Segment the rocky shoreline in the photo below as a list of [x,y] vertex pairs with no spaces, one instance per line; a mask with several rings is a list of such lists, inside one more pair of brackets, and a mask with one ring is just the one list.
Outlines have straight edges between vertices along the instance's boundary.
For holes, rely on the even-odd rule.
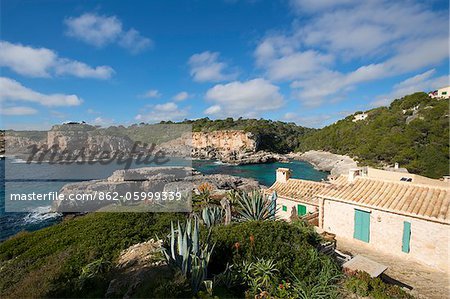
[[[220,174],[205,175],[189,167],[182,167],[175,166],[171,167],[149,167],[125,170],[117,170],[111,176],[106,179],[67,184],[63,186],[59,193],[68,199],[71,194],[79,194],[96,196],[95,200],[60,200],[53,202],[52,211],[64,213],[80,213],[96,211],[108,207],[113,207],[114,211],[128,211],[126,207],[138,204],[145,203],[144,198],[141,194],[151,192],[153,197],[157,193],[179,192],[190,196],[192,191],[198,192],[199,186],[206,184],[210,190],[211,195],[222,195],[229,190],[246,191],[265,188],[254,179],[244,178]],[[188,211],[190,208],[189,202],[180,201],[185,205],[177,204],[175,200],[171,200],[164,201],[160,200],[157,208],[161,208],[161,211],[167,211],[171,209],[178,211]],[[144,211],[140,208],[150,208],[150,212],[160,211],[154,210],[155,206],[145,206],[139,205],[136,211]],[[104,199],[99,198],[100,194]],[[130,198],[125,198],[130,194]],[[135,198],[136,193],[139,198]],[[128,200],[124,204],[124,199]]]
[[356,161],[350,157],[345,155],[341,155],[335,154],[329,152],[321,151],[311,150],[304,153],[292,153],[285,156],[288,158],[307,162],[313,165],[315,169],[330,172],[331,177],[336,177],[342,174],[347,174],[350,168],[355,168],[358,166]]

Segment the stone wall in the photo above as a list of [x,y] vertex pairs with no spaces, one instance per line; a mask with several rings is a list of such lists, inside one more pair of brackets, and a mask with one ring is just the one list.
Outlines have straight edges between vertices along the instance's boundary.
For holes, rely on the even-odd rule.
[[[362,245],[370,245],[375,249],[401,258],[415,260],[442,270],[448,271],[449,265],[449,242],[450,226],[448,225],[400,215],[372,209],[364,208],[345,203],[328,200],[324,200],[323,215],[323,229],[328,232],[336,234],[339,237],[347,239],[354,242],[355,246]],[[355,208],[370,212],[370,238],[368,244],[362,241],[353,238],[354,228],[354,212]],[[411,222],[410,252],[406,253],[402,252],[403,221]]]

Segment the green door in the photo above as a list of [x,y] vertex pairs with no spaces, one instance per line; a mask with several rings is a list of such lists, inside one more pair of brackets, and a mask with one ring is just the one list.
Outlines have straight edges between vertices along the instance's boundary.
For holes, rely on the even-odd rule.
[[306,210],[307,212],[306,206],[298,204],[297,207],[297,212],[298,216],[301,216],[306,215]]
[[411,223],[405,221],[403,227],[403,231],[402,246],[402,250],[403,252],[408,253],[410,252],[410,246],[411,228]]
[[355,209],[354,224],[354,238],[368,243],[369,242],[370,232],[370,213],[365,211]]

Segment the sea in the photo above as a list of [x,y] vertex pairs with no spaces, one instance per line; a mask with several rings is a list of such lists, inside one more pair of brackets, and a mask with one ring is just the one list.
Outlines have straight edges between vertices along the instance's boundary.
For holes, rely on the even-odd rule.
[[[46,163],[36,164],[29,164],[21,160],[10,158],[0,160],[0,242],[22,231],[34,231],[62,221],[62,214],[51,212],[50,206],[42,206],[42,203],[36,203],[36,206],[29,208],[27,212],[15,212],[5,211],[5,183],[14,185],[14,189],[24,193],[39,192],[51,190],[58,190],[66,184],[70,183],[108,178],[115,170],[123,169],[123,165],[112,163],[105,165],[94,164],[68,165],[63,167],[53,164]],[[273,163],[242,165],[231,165],[211,160],[193,160],[171,159],[165,166],[191,166],[205,174],[223,174],[256,179],[261,185],[270,186],[275,180],[275,170],[280,167],[287,167],[291,169],[294,178],[298,178],[316,181],[320,181],[326,178],[329,173],[317,170],[307,162],[293,160],[287,163],[277,162]],[[149,167],[156,165],[132,164],[130,168]]]

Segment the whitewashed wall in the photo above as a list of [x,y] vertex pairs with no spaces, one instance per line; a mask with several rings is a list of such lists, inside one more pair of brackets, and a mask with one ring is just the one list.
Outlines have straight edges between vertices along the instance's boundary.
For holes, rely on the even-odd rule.
[[[297,212],[297,205],[300,204],[306,206],[307,212],[308,213],[312,213],[318,211],[318,207],[314,206],[316,205],[307,204],[279,197],[278,196],[277,203],[278,212],[277,210],[277,216],[282,219],[289,220],[291,215],[292,208],[295,207],[295,208]],[[282,209],[283,205],[287,207],[287,211],[285,213]]]
[[[340,237],[351,240],[356,244],[367,243],[353,238],[354,228],[354,208],[371,212],[370,219],[370,238],[369,243],[375,249],[407,259],[412,259],[445,271],[449,271],[449,262],[450,226],[448,225],[371,209],[363,208],[345,203],[337,202],[325,199],[323,213],[323,229]],[[402,252],[403,221],[411,222],[410,252],[406,253]]]

